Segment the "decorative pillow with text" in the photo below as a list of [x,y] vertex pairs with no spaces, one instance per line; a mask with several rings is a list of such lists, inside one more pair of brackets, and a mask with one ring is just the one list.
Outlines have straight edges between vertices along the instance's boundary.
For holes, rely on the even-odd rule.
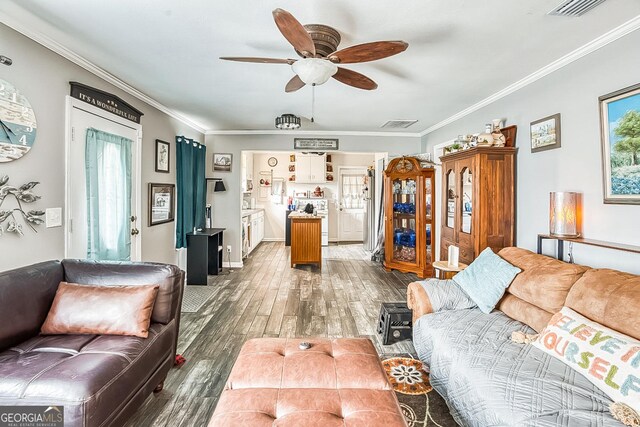
[[640,413],[640,341],[615,331],[590,320],[567,307],[563,307],[560,312],[555,314],[533,344],[536,347],[560,360],[576,371],[582,374],[614,401],[624,403]]

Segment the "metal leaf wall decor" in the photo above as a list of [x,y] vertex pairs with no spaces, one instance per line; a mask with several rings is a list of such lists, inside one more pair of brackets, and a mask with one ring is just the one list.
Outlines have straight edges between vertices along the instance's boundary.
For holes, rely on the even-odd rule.
[[[0,178],[0,235],[2,235],[5,231],[15,233],[21,236],[24,234],[22,224],[17,221],[16,214],[21,215],[25,224],[35,232],[38,233],[34,226],[44,223],[43,217],[45,212],[41,210],[31,210],[25,211],[22,204],[32,203],[40,199],[42,196],[35,195],[32,191],[35,186],[40,182],[31,181],[19,187],[15,187],[8,184],[9,178],[7,175]],[[7,199],[16,201],[17,207],[10,209],[3,209],[3,205]]]

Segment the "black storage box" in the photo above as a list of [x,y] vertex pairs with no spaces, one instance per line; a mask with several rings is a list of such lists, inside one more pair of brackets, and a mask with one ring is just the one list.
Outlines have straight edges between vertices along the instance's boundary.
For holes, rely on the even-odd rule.
[[408,307],[406,302],[396,302],[394,303],[382,303],[377,328],[377,333],[382,335],[382,341],[385,346],[391,344],[408,339],[412,339],[412,312]]

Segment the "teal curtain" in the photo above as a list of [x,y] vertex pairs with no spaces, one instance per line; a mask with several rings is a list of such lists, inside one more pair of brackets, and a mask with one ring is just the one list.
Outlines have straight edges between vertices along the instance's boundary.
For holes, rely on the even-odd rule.
[[183,136],[176,136],[177,186],[176,244],[176,248],[186,248],[186,233],[192,232],[194,228],[204,228],[205,222],[206,189],[205,170],[206,146]]
[[131,200],[131,184],[132,140],[91,128],[87,130],[85,152],[87,207],[87,255],[88,259],[105,260],[130,260],[131,241],[130,230]]

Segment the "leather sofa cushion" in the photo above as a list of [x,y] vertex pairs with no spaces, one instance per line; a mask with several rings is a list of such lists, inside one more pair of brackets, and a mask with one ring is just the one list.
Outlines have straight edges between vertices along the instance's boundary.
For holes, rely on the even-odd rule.
[[634,338],[640,340],[640,324],[636,321],[640,308],[640,276],[609,269],[592,269],[584,274],[581,279],[577,281],[570,291],[566,301],[566,306],[588,318],[600,324]]
[[[64,281],[92,285],[125,285],[158,284],[159,289],[152,315],[151,323],[161,323],[166,324],[176,316],[184,277],[183,272],[177,267],[172,265],[152,263],[108,262],[102,261],[98,262],[89,260],[62,260],[65,276]],[[176,286],[176,282],[181,283]]]
[[92,286],[61,282],[48,315],[41,329],[41,334],[89,334],[128,335],[147,338],[151,315],[158,291],[159,285],[131,286]]
[[59,283],[64,280],[63,269],[59,261],[49,261],[0,273],[0,351],[17,344],[38,334],[39,330],[49,311]]
[[544,328],[549,319],[565,305],[565,301],[572,286],[590,267],[567,263],[517,247],[508,247],[501,250],[498,254],[507,261],[522,270],[507,289],[505,295],[496,307],[513,319],[523,322],[539,332]]
[[0,404],[5,405],[63,405],[65,410],[65,425],[100,426],[121,408],[137,391],[140,385],[149,378],[160,365],[173,357],[172,348],[176,335],[175,319],[167,325],[151,324],[148,339],[126,336],[86,335],[65,335],[37,336],[21,344],[0,353]]

